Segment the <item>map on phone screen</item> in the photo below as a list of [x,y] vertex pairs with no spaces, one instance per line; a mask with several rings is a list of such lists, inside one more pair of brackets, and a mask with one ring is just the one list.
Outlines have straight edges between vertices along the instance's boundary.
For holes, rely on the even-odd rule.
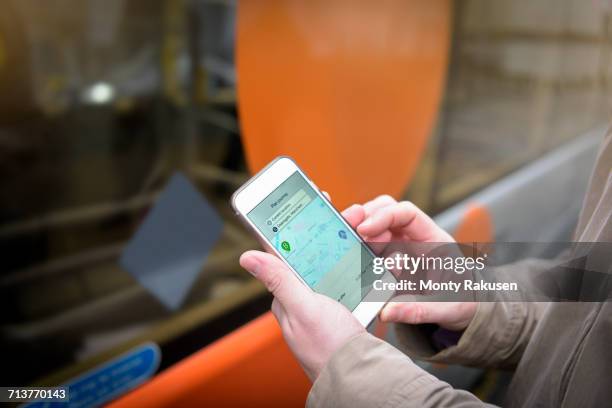
[[314,190],[299,172],[295,172],[257,206],[247,214],[249,218],[281,255],[312,289],[339,301],[352,311],[361,302],[362,244],[330,207]]

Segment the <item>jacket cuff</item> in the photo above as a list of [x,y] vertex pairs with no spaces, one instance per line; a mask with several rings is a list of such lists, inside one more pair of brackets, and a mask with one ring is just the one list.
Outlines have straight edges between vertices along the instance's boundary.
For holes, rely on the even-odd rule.
[[[417,366],[397,349],[368,333],[364,333],[355,337],[334,354],[315,381],[311,389],[306,403],[306,407],[341,407],[384,406],[391,405],[394,400],[398,398],[398,392],[405,394],[414,388],[440,382],[436,378],[427,373]],[[404,372],[400,381],[394,379],[393,373],[387,373],[381,378],[381,365],[383,361],[386,367],[401,367]]]
[[412,357],[432,362],[460,364],[478,366],[497,366],[504,365],[511,358],[514,351],[513,345],[519,334],[526,315],[525,306],[520,303],[480,302],[478,306],[474,317],[456,344],[438,352],[433,346],[427,335],[417,327],[404,324],[396,324],[396,331],[398,342],[404,352]]

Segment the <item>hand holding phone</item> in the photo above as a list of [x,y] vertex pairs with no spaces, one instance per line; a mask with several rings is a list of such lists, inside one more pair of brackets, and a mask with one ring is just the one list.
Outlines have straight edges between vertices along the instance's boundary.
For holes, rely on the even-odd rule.
[[383,306],[384,302],[364,302],[361,284],[361,273],[373,254],[353,229],[365,219],[365,209],[357,204],[339,214],[319,190],[289,158],[281,157],[271,163],[236,192],[232,198],[232,206],[243,221],[274,255],[259,251],[247,251],[240,259],[240,264],[262,282],[274,296],[272,311],[278,321],[286,341],[313,382],[334,353],[353,338],[365,333],[365,327]]
[[314,184],[290,158],[279,157],[251,179],[232,196],[232,205],[237,214],[270,250],[277,255],[304,285],[318,293],[325,295],[343,304],[365,327],[372,321],[385,303],[365,301],[367,286],[362,286],[362,277],[375,256],[367,245]]
[[353,338],[361,334],[365,333],[365,329],[350,312],[344,306],[328,297],[318,294],[306,287],[280,259],[271,254],[259,251],[248,251],[240,258],[240,264],[262,282],[274,296],[272,311],[277,320],[288,345],[300,363],[309,378],[314,382],[333,354]]

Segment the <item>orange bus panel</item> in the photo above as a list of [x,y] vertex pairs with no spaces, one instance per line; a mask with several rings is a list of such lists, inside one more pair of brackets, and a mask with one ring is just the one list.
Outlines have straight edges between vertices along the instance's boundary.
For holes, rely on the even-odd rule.
[[238,78],[238,102],[242,137],[248,163],[251,171],[257,171],[276,156],[283,154],[293,157],[321,189],[329,191],[336,205],[341,208],[355,202],[362,202],[383,193],[399,196],[406,188],[419,162],[434,124],[444,85],[449,50],[451,5],[449,0],[326,1],[274,0],[260,1],[239,1],[237,21],[236,63]]
[[494,241],[494,226],[492,217],[489,210],[484,206],[472,202],[467,208],[460,223],[453,234],[457,242],[464,243],[472,242],[485,243],[489,243]]
[[112,404],[112,408],[158,408],[181,407],[303,407],[311,384],[283,340],[277,323],[273,315],[269,312],[260,317],[161,373],[150,381]]

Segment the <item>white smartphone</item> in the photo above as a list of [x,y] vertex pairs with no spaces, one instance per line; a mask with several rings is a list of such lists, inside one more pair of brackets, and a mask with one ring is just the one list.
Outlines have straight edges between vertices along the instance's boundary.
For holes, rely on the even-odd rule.
[[384,305],[386,301],[366,301],[367,294],[362,288],[362,274],[371,264],[375,256],[371,250],[315,185],[290,157],[281,156],[275,159],[234,193],[230,202],[236,213],[267,247],[283,260],[305,285],[317,292],[329,296],[346,306],[365,327],[373,320]]

